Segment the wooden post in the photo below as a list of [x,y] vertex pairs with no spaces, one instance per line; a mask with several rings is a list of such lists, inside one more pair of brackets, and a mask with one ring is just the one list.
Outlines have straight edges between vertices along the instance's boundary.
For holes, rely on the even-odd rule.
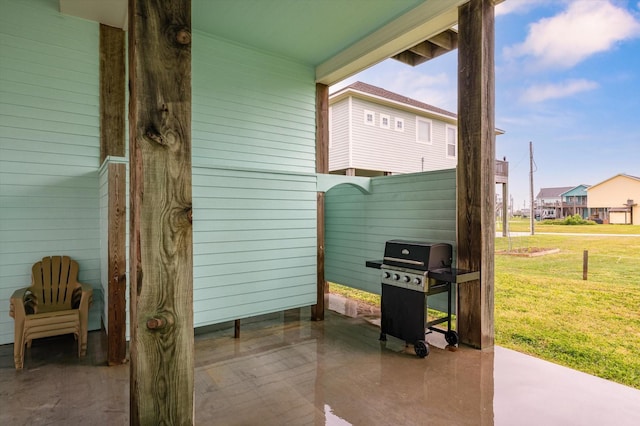
[[508,237],[509,217],[509,213],[508,202],[507,200],[509,196],[508,191],[508,183],[504,182],[501,186],[502,192],[502,229],[503,227],[502,233],[503,237]]
[[191,167],[191,0],[129,0],[130,169],[131,205],[130,246],[131,284],[130,414],[131,424],[193,424],[194,388],[193,289]]
[[583,280],[587,280],[588,278],[588,250],[584,250],[583,253]]
[[240,338],[241,324],[241,320],[239,319],[235,320],[234,321],[234,337],[235,339],[239,339]]
[[458,118],[459,134],[459,155],[457,171],[457,268],[480,271],[480,280],[460,284],[458,288],[458,331],[461,342],[479,348],[488,348],[494,345],[494,309],[495,169],[494,76],[494,19],[493,0],[471,0],[459,8]]
[[[325,300],[327,296],[328,288],[325,278],[324,270],[325,250],[325,210],[324,206],[325,192],[317,192],[317,300],[316,304],[312,306],[312,320],[319,321],[324,320]],[[316,172],[325,174],[328,173],[328,140],[329,142],[328,104],[329,86],[319,83],[316,86]]]
[[108,165],[108,266],[107,270],[108,276],[108,303],[107,308],[108,314],[107,359],[108,365],[118,365],[126,363],[126,217],[126,163],[113,163]]
[[[107,285],[107,361],[109,365],[118,365],[126,362],[126,213],[126,164],[108,164],[108,222]],[[100,142],[100,152],[101,164],[108,156],[125,157],[125,33],[120,29],[100,24]]]

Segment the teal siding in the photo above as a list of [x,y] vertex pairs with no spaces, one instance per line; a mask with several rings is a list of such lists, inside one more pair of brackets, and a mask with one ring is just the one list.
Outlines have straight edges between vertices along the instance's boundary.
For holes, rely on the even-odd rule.
[[212,38],[197,32],[193,50],[193,152],[194,166],[217,167],[237,169],[256,169],[288,172],[315,173],[315,93],[314,72],[312,68]]
[[0,19],[0,152],[0,344],[13,342],[13,321],[9,316],[9,298],[14,290],[30,284],[30,266],[44,256],[59,254],[69,255],[80,262],[80,280],[94,286],[96,291],[90,317],[90,328],[98,328],[101,308],[100,273],[98,169],[99,165],[99,147],[98,24],[59,15],[56,2],[2,0]]
[[196,32],[193,54],[193,131],[194,321],[196,327],[316,303],[316,188],[315,165],[315,86],[313,69],[245,47],[215,39]]
[[194,324],[199,326],[316,303],[316,184],[314,175],[280,174],[196,167],[193,175],[194,237]]
[[456,232],[456,169],[440,171],[371,178],[371,194],[364,194],[352,186],[341,185],[328,191],[325,202],[326,214],[325,236],[326,240],[325,273],[327,280],[374,293],[380,294],[380,271],[365,267],[366,260],[382,259],[385,242],[391,239],[407,239],[449,243],[455,246]]

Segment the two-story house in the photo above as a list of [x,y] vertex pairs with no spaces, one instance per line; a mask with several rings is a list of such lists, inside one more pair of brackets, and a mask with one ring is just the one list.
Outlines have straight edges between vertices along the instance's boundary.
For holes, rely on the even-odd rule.
[[535,199],[535,211],[536,217],[543,219],[548,219],[561,218],[565,216],[563,197],[564,194],[572,190],[576,186],[571,186],[567,187],[559,187],[541,188]]
[[579,214],[583,219],[587,219],[589,215],[587,207],[587,189],[590,185],[581,184],[561,194],[565,216]]
[[[329,99],[330,128],[329,151],[329,169],[331,173],[361,176],[373,176],[409,173],[453,168],[457,167],[457,114],[399,94],[362,82],[356,82],[332,94]],[[496,166],[496,174],[504,177],[496,183],[506,182],[507,170],[505,161]],[[505,133],[500,130],[495,130],[499,134]]]

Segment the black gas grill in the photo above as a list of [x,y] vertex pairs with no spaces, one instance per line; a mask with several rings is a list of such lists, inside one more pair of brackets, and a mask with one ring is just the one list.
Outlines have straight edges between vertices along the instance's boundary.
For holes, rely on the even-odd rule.
[[[381,331],[380,340],[387,341],[387,334],[403,340],[408,344],[413,344],[417,355],[423,358],[429,354],[429,348],[425,341],[425,333],[433,331],[443,333],[448,344],[455,346],[458,342],[458,335],[452,328],[451,318],[453,310],[452,286],[456,283],[458,277],[464,276],[464,281],[478,278],[479,274],[466,272],[462,275],[452,267],[452,248],[451,244],[398,240],[391,240],[386,242],[383,260],[367,261],[365,266],[381,269]],[[448,300],[446,315],[427,322],[427,297],[446,292]],[[447,322],[446,330],[434,326]]]

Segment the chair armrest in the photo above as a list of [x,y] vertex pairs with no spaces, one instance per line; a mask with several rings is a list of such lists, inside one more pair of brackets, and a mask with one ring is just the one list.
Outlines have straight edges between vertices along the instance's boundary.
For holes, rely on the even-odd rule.
[[10,316],[15,319],[16,317],[20,318],[24,318],[26,314],[25,309],[25,297],[27,293],[30,289],[30,287],[25,287],[14,291],[10,299]]
[[82,310],[83,306],[86,305],[86,309],[90,308],[92,304],[93,300],[93,289],[91,285],[82,283],[77,283],[80,284],[82,293],[80,303],[80,309]]

